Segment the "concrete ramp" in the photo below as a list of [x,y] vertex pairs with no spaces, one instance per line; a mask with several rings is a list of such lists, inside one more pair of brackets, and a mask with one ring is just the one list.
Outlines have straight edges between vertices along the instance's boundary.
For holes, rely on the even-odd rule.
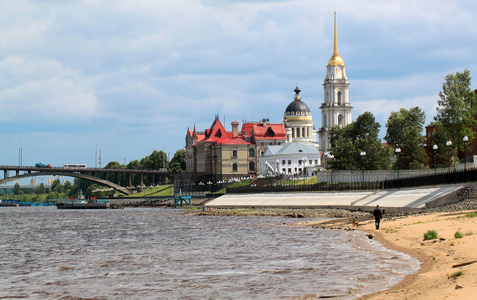
[[206,204],[207,207],[227,208],[252,207],[260,208],[267,207],[300,208],[343,208],[353,210],[359,209],[367,211],[372,210],[377,205],[385,209],[389,212],[421,209],[427,207],[433,207],[458,202],[459,200],[457,196],[459,192],[466,185],[447,185],[445,186],[379,191],[335,192],[305,193],[273,193],[251,194],[227,194],[211,201]]

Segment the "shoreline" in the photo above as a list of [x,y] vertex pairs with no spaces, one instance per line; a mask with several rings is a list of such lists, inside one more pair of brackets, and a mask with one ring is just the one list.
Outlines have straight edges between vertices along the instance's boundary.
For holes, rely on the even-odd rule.
[[[374,229],[374,220],[365,221],[357,227],[352,226],[351,220],[344,218],[330,222],[326,220],[294,224],[302,226],[314,226],[336,229],[337,225],[342,229],[353,229],[363,231],[371,235],[385,247],[391,249],[408,254],[417,259],[421,264],[420,268],[416,273],[405,276],[399,283],[387,289],[358,297],[359,300],[396,299],[474,299],[477,292],[477,245],[477,232],[470,232],[477,229],[477,217],[471,218],[463,217],[467,214],[474,211],[462,211],[460,212],[445,212],[386,219],[381,221],[381,230]],[[436,230],[440,239],[424,241],[423,234],[428,230]],[[461,238],[454,238],[455,231],[461,231],[465,235]],[[462,271],[462,275],[454,276]]]
[[[358,300],[399,299],[474,299],[477,291],[477,217],[465,217],[465,215],[477,211],[477,199],[468,199],[460,203],[428,210],[424,210],[409,214],[387,214],[381,222],[381,230],[374,229],[374,220],[370,213],[325,209],[321,210],[291,209],[215,209],[211,212],[204,212],[197,210],[188,213],[200,215],[215,215],[232,216],[236,215],[259,216],[286,216],[294,218],[327,218],[320,220],[304,220],[300,223],[298,219],[291,225],[346,230],[359,230],[371,235],[386,248],[405,253],[417,259],[421,264],[419,269],[416,273],[407,275],[397,284],[381,291],[359,296]],[[423,236],[428,230],[436,230],[439,238],[425,241]],[[359,226],[352,226],[352,218],[358,219]],[[462,238],[457,238],[453,235],[459,230],[462,234]]]

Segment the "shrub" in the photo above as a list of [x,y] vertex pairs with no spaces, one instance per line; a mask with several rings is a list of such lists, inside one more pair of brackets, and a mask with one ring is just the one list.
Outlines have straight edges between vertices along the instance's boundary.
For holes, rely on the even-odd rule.
[[457,239],[463,238],[464,236],[462,232],[458,231],[456,233],[455,231],[454,237]]
[[467,236],[473,235],[473,232],[472,231],[468,231],[464,234]]
[[477,212],[473,212],[466,214],[464,217],[470,218],[477,217]]
[[425,233],[424,234],[424,240],[428,240],[437,239],[438,237],[437,231],[435,230],[429,230]]
[[456,272],[450,275],[449,278],[455,278],[463,275],[465,274],[461,271],[457,271],[459,272]]

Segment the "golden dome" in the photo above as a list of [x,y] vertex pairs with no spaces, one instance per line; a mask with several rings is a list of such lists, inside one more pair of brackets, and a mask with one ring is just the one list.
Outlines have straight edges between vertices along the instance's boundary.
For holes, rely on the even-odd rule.
[[344,62],[342,58],[338,55],[340,54],[333,54],[333,55],[330,59],[328,63],[328,65],[333,66],[344,66]]
[[334,14],[334,50],[333,54],[328,63],[328,65],[333,66],[344,66],[344,62],[342,58],[339,56],[338,51],[338,43],[337,34],[336,15],[336,11]]

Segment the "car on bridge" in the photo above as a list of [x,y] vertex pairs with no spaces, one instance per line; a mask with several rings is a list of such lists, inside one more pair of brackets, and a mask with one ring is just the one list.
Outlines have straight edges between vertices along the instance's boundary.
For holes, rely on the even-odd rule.
[[51,164],[36,163],[35,166],[35,167],[42,168],[50,168],[52,167]]

